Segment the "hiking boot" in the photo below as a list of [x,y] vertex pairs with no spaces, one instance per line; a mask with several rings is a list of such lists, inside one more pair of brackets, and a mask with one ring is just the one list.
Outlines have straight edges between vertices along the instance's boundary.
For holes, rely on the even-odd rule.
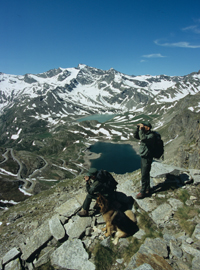
[[88,216],[88,211],[83,209],[82,210],[78,212],[78,214],[80,217],[84,217]]
[[141,199],[145,198],[145,194],[141,193],[139,193],[136,195],[136,199]]

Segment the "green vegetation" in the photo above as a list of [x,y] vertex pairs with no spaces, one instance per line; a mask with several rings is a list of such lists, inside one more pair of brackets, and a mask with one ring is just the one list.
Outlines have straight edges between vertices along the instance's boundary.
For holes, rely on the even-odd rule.
[[185,203],[189,198],[190,196],[187,190],[185,189],[181,189],[179,190],[178,191],[178,196],[179,200],[181,200],[185,205]]
[[144,230],[146,234],[142,237],[143,241],[148,237],[151,238],[162,237],[162,233],[161,232],[157,227],[156,225],[149,216],[147,212],[142,211],[141,213],[137,213],[138,226]]
[[96,270],[110,270],[113,263],[115,262],[116,258],[119,258],[119,255],[117,251],[115,246],[111,243],[109,244],[111,245],[110,248],[102,246],[99,242],[95,247],[94,249],[94,253],[95,259]]
[[198,210],[188,206],[184,205],[183,207],[179,208],[177,212],[175,214],[175,218],[178,219],[179,224],[184,231],[190,236],[191,236],[195,228],[195,226],[194,222],[188,220],[196,216],[198,214]]
[[133,255],[138,251],[142,243],[142,242],[137,239],[138,238],[133,237],[129,237],[130,239],[129,245],[126,247],[122,253],[122,257],[124,260],[124,262],[128,263]]

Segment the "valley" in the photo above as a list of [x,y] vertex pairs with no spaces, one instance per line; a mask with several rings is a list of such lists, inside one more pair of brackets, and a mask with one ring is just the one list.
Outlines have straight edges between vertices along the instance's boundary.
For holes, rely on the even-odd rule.
[[[90,166],[88,148],[96,142],[109,142],[130,144],[137,152],[137,144],[133,137],[133,130],[138,123],[148,119],[152,124],[154,130],[159,131],[165,144],[165,162],[187,168],[200,168],[199,154],[200,144],[200,75],[198,71],[185,76],[167,76],[163,75],[155,76],[146,75],[140,76],[129,76],[112,69],[106,71],[79,64],[78,68],[58,69],[51,70],[41,74],[27,74],[23,76],[11,75],[0,73],[0,149],[1,153],[0,180],[18,181],[26,193],[37,194],[64,179],[72,179],[84,173]],[[106,120],[97,120],[96,115],[101,118],[105,116]]]

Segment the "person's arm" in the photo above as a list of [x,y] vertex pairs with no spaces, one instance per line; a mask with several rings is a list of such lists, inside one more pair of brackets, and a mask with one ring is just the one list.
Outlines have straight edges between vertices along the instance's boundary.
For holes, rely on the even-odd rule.
[[139,139],[140,137],[141,142],[143,142],[147,144],[155,143],[154,142],[154,135],[153,133],[145,134],[144,130],[142,129],[140,129],[138,133],[139,135]]
[[139,136],[139,128],[137,128],[133,131],[133,135],[135,139],[140,139]]
[[100,187],[103,185],[98,181],[95,181],[87,190],[88,193],[92,195],[99,192],[100,191]]

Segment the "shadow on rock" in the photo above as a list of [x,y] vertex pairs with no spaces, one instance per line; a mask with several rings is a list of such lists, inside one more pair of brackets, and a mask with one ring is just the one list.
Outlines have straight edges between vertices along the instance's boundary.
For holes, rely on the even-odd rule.
[[193,180],[189,174],[185,173],[180,173],[180,171],[176,170],[178,171],[174,171],[172,175],[171,173],[166,174],[165,179],[164,181],[159,183],[151,188],[151,193],[155,193],[163,191],[166,191],[170,189],[177,189],[187,184],[189,184],[193,183]]

